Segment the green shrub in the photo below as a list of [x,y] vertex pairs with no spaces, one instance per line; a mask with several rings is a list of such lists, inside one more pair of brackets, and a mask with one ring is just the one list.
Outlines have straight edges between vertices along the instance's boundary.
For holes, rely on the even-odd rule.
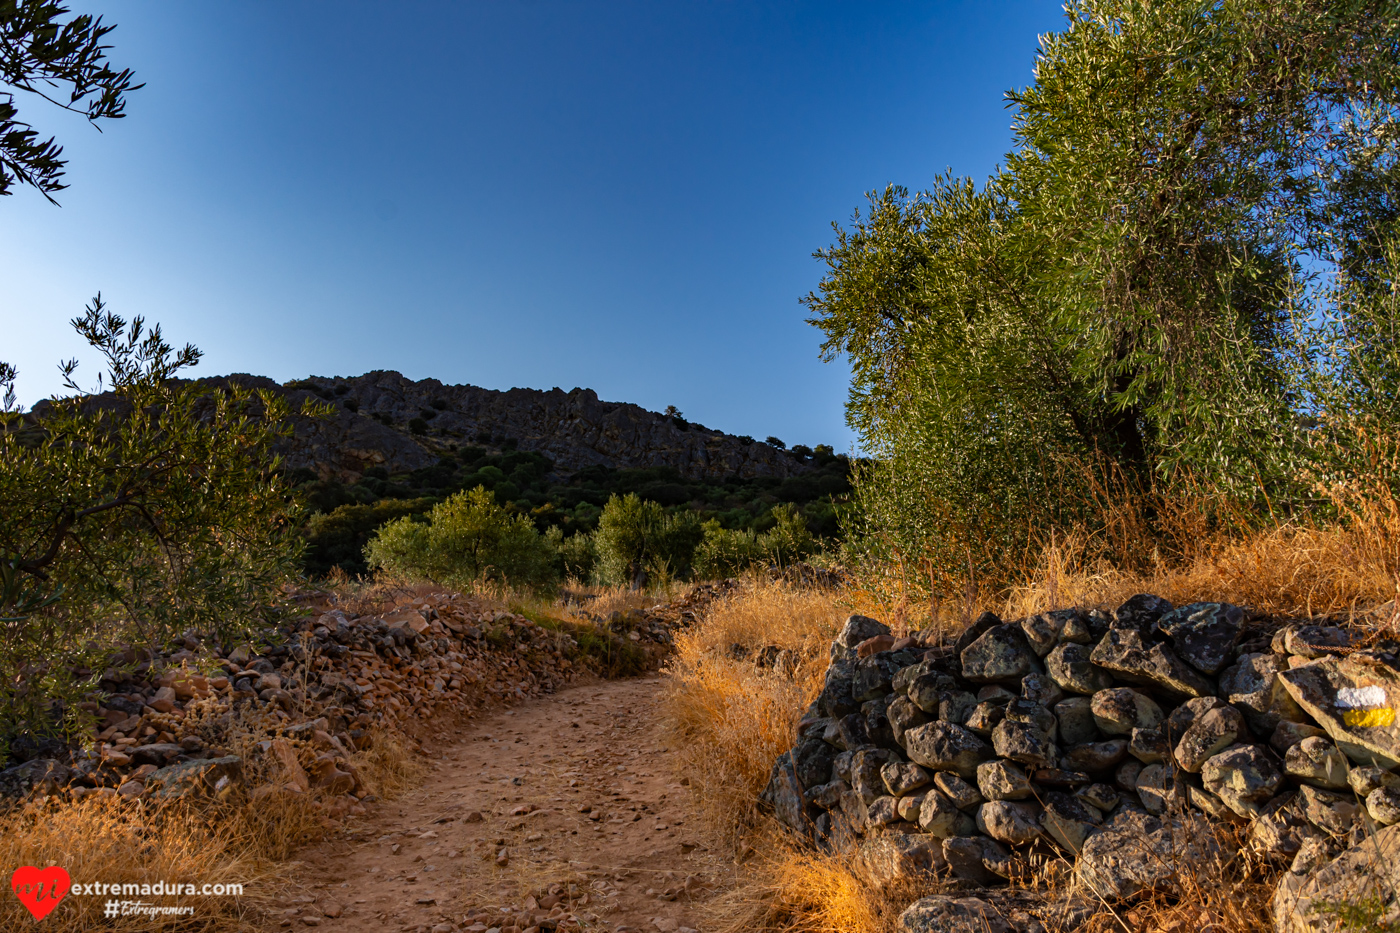
[[574,579],[585,581],[591,578],[596,562],[597,556],[593,534],[579,533],[565,536],[563,529],[556,525],[549,528],[544,536],[555,555],[554,564],[557,575],[562,579]]
[[420,417],[415,417],[408,422],[408,426],[411,433],[418,435],[426,434],[428,426],[426,420]]
[[643,500],[634,493],[623,496],[612,495],[603,509],[595,536],[596,559],[595,576],[604,585],[631,585],[635,590],[645,585],[649,576],[678,577],[688,573],[695,548],[703,537],[703,530],[694,513],[684,512],[668,515],[660,504]]
[[528,517],[514,513],[497,503],[494,494],[480,485],[469,492],[455,494],[432,509],[425,523],[405,517],[382,526],[365,548],[368,566],[407,576],[425,578],[453,586],[468,586],[480,580],[500,581],[523,586],[546,584],[554,578],[553,553]]
[[423,515],[436,501],[430,498],[386,499],[370,504],[344,504],[329,512],[312,515],[306,529],[307,548],[304,560],[305,571],[312,577],[323,577],[336,566],[353,575],[365,574],[369,570],[364,557],[364,549],[373,533],[386,522],[406,516]]
[[772,507],[769,515],[773,522],[772,527],[760,534],[748,529],[726,530],[714,519],[703,524],[704,538],[695,551],[694,565],[696,577],[715,579],[735,575],[758,563],[768,565],[785,566],[804,559],[819,550],[819,543],[809,530],[805,520],[795,507],[786,504]]
[[[295,531],[301,513],[285,486],[270,446],[286,432],[286,399],[228,383],[218,388],[172,378],[201,357],[192,345],[177,352],[139,318],[130,323],[106,311],[99,297],[73,326],[107,360],[107,394],[86,394],[73,382],[74,362],[63,367],[72,396],[43,402],[26,418],[9,411],[0,415],[0,618],[0,743],[20,733],[64,732],[79,727],[77,702],[90,684],[89,672],[104,670],[113,651],[125,646],[160,650],[191,630],[225,642],[243,638],[286,608],[281,586],[295,571],[303,542]],[[302,408],[305,415],[325,413],[320,405]]]

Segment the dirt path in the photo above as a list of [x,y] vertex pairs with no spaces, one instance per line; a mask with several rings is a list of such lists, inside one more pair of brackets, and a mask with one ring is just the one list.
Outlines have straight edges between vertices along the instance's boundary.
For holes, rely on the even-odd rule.
[[532,933],[554,929],[649,933],[693,929],[693,898],[702,895],[710,864],[684,823],[684,788],[675,782],[658,720],[658,678],[587,685],[484,715],[453,736],[439,736],[423,783],[401,799],[383,805],[355,832],[304,854],[303,893],[289,900],[272,929],[322,926],[339,931],[432,931],[436,933]]

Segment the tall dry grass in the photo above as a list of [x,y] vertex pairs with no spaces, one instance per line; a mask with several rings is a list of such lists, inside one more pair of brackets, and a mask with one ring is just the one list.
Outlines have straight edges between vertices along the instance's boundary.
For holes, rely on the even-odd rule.
[[[829,593],[752,579],[737,593],[712,607],[702,623],[676,635],[676,653],[668,668],[669,688],[665,706],[668,725],[682,750],[680,766],[690,777],[691,790],[714,841],[735,852],[744,846],[746,836],[758,823],[757,802],[776,757],[792,746],[801,713],[820,690],[827,662],[827,648],[846,615]],[[769,645],[789,652],[790,663],[764,668],[755,664],[754,656]]]

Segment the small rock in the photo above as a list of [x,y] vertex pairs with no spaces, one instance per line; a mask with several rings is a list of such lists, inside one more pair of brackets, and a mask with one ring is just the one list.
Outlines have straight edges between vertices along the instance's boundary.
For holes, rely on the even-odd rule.
[[932,779],[931,775],[922,767],[916,763],[891,761],[884,764],[881,769],[881,777],[890,794],[895,797],[904,796],[930,783]]
[[1359,766],[1348,769],[1348,783],[1357,796],[1365,798],[1374,790],[1384,787],[1400,790],[1400,775],[1372,766]]
[[1064,692],[1047,674],[1033,673],[1025,676],[1022,680],[1022,697],[1047,709],[1051,708],[1064,699]]
[[952,772],[938,772],[934,777],[934,782],[937,788],[950,799],[960,810],[967,810],[982,803],[984,799],[978,788]]
[[1148,696],[1130,688],[1110,688],[1093,694],[1091,709],[1096,725],[1100,731],[1110,735],[1130,735],[1134,728],[1149,728],[1160,724],[1165,718],[1160,707]]
[[1349,786],[1349,766],[1345,757],[1330,741],[1320,737],[1309,737],[1290,747],[1285,754],[1284,765],[1285,773],[1309,784],[1328,789],[1341,789]]
[[1042,832],[1039,822],[1040,808],[1037,804],[1000,800],[991,800],[979,806],[976,816],[976,824],[979,831],[997,841],[1014,846],[1026,844],[1038,838]]
[[1302,803],[1304,816],[1311,824],[1329,833],[1341,834],[1350,830],[1355,819],[1358,807],[1353,796],[1349,795],[1345,796],[1305,784],[1300,787],[1298,796]]
[[952,723],[933,722],[910,729],[905,736],[905,746],[909,759],[934,771],[952,771],[967,779],[975,778],[978,764],[992,756],[992,750],[983,740],[967,729]]
[[1152,764],[1143,767],[1137,781],[1136,790],[1144,808],[1151,814],[1160,815],[1166,812],[1177,797],[1179,792],[1170,767],[1160,764]]
[[1057,764],[1059,757],[1058,749],[1048,734],[1032,724],[1005,719],[992,731],[993,748],[998,756],[1035,768],[1052,768]]
[[1058,646],[1046,656],[1045,663],[1048,677],[1063,690],[1070,693],[1090,695],[1113,686],[1112,673],[1091,662],[1091,648],[1075,643],[1067,643]]
[[965,824],[965,816],[951,799],[939,791],[935,789],[925,793],[919,813],[918,824],[926,832],[938,838],[944,838],[958,834],[957,830]]
[[1087,696],[1077,696],[1060,701],[1054,706],[1053,711],[1056,717],[1058,735],[1064,744],[1071,746],[1092,742],[1099,738],[1100,734],[1092,713],[1092,699]]
[[1289,748],[1306,738],[1317,736],[1326,736],[1326,731],[1309,724],[1284,720],[1278,723],[1272,732],[1269,742],[1270,747],[1281,756],[1286,754]]
[[1365,798],[1366,809],[1371,818],[1383,826],[1389,826],[1400,822],[1400,790],[1390,787],[1378,787],[1371,791]]
[[1021,800],[1032,796],[1033,789],[1024,771],[1011,761],[997,760],[981,764],[977,769],[976,778],[981,796],[987,800]]
[[1001,875],[990,867],[1004,863],[1009,859],[1009,851],[995,840],[982,836],[967,835],[943,839],[943,855],[950,869],[958,878],[980,885],[995,884]]
[[1216,795],[1237,814],[1247,818],[1258,814],[1260,806],[1275,795],[1284,778],[1262,747],[1254,745],[1236,745],[1212,757],[1202,767],[1201,776],[1205,789]]
[[1247,738],[1246,728],[1243,715],[1231,706],[1221,706],[1207,712],[1192,723],[1182,736],[1175,749],[1174,756],[1179,766],[1191,773],[1199,773],[1206,761],[1243,739]]

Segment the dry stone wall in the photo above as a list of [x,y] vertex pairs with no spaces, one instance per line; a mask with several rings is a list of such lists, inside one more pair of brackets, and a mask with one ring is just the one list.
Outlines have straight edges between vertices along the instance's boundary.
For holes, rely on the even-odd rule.
[[[1394,722],[1400,701],[1400,663],[1390,644],[1359,650],[1342,627],[1254,619],[1228,603],[1197,603],[1179,607],[1144,593],[1112,611],[1065,609],[1007,622],[987,612],[952,645],[925,645],[917,637],[896,639],[878,620],[852,615],[833,644],[824,689],[799,724],[797,745],[776,762],[763,798],[781,821],[819,847],[854,853],[876,883],[918,877],[992,886],[1070,861],[1078,890],[1092,902],[1127,898],[1173,885],[1182,866],[1200,867],[1225,856],[1211,824],[1236,823],[1253,851],[1304,879],[1379,827],[1400,823],[1400,731]],[[905,930],[955,929],[952,918],[978,915],[985,907],[936,895],[911,906],[903,919]],[[1313,926],[1279,922],[1291,933]]]

